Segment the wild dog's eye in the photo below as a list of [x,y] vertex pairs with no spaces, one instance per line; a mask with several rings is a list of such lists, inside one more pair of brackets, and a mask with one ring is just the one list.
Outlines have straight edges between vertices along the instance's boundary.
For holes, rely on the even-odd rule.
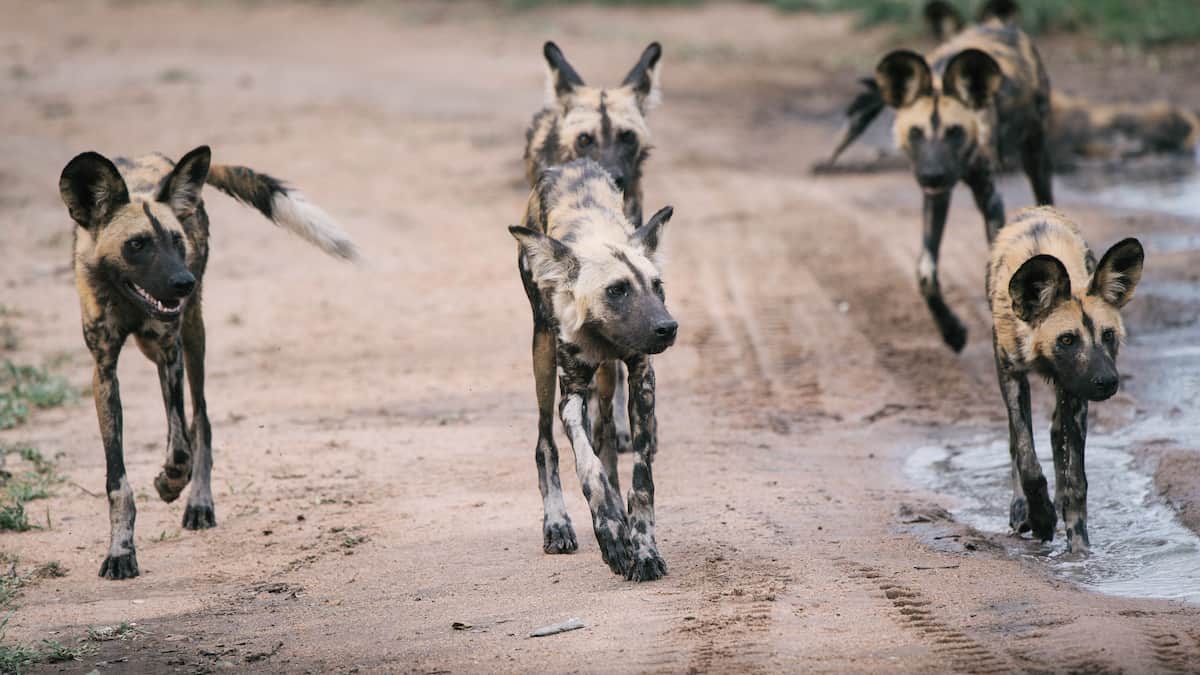
[[620,281],[607,287],[606,292],[608,296],[613,299],[620,299],[625,297],[629,293],[630,287],[628,282],[624,281]]
[[1057,338],[1057,342],[1061,347],[1068,348],[1074,345],[1076,338],[1073,333],[1064,333]]
[[172,235],[172,240],[173,244],[181,256],[186,254],[186,250],[182,235],[175,231]]
[[637,141],[637,134],[631,130],[622,130],[618,135],[618,141],[624,145],[634,145]]
[[1115,330],[1111,328],[1103,329],[1102,336],[1102,341],[1106,344],[1111,345],[1116,342],[1116,337]]
[[149,242],[147,237],[139,237],[128,240],[125,244],[127,251],[134,253],[140,252],[147,246]]
[[910,127],[908,134],[908,139],[910,144],[914,144],[924,140],[924,133],[922,129],[918,127]]
[[652,282],[652,291],[661,298],[665,297],[664,296],[664,289],[663,282],[659,279],[654,279]]
[[594,137],[588,133],[582,133],[577,137],[576,142],[577,148],[584,149],[591,147],[594,142]]
[[961,143],[965,138],[965,129],[960,125],[951,125],[946,130],[944,135],[945,141],[955,144]]

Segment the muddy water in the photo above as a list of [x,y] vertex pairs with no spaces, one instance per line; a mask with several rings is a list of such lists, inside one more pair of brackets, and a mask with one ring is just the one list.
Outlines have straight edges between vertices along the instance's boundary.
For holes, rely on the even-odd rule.
[[[1048,544],[1015,536],[1004,540],[1009,554],[1041,561],[1059,575],[1097,591],[1123,596],[1177,599],[1200,604],[1200,538],[1181,524],[1172,508],[1157,494],[1151,478],[1137,468],[1131,451],[1165,434],[1198,437],[1200,424],[1187,429],[1160,419],[1151,419],[1116,433],[1093,433],[1088,442],[1086,458],[1089,487],[1089,534],[1093,549],[1089,555],[1067,554],[1061,532]],[[1007,438],[981,437],[960,445],[921,447],[906,460],[905,472],[910,479],[933,491],[953,497],[957,505],[950,509],[955,518],[987,533],[1009,533],[1007,514],[1011,491]],[[1054,475],[1047,430],[1034,434],[1042,466],[1053,491]]]

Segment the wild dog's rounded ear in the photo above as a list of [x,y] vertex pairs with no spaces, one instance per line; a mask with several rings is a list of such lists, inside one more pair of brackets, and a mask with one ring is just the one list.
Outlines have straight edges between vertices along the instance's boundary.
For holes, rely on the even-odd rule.
[[964,26],[964,20],[957,8],[944,0],[932,0],[926,3],[923,11],[924,19],[932,34],[939,42],[944,41],[960,32]]
[[638,62],[629,72],[622,81],[622,86],[631,86],[637,98],[639,107],[643,113],[659,104],[661,100],[661,91],[659,83],[659,78],[661,70],[658,65],[662,54],[661,43],[653,42],[645,48]]
[[1014,0],[989,0],[980,7],[978,14],[978,21],[982,23],[994,18],[1007,23],[1017,18],[1020,13],[1020,9],[1018,3]]
[[130,202],[127,186],[115,165],[105,157],[95,152],[85,152],[74,157],[64,168],[60,177],[60,195],[73,220],[82,227],[90,229],[106,225],[118,208]]
[[966,49],[953,57],[947,65],[943,78],[943,93],[954,97],[972,109],[980,109],[989,105],[1002,84],[1003,76],[998,63],[988,54],[978,49]]
[[584,86],[584,82],[567,60],[557,45],[551,41],[547,41],[544,46],[543,53],[548,67],[546,84],[547,104],[552,103],[560,97],[570,93],[577,87]]
[[1137,238],[1127,238],[1111,247],[1100,260],[1089,287],[1089,295],[1098,296],[1115,307],[1121,308],[1131,300],[1142,273],[1144,258],[1144,250]]
[[530,273],[536,283],[553,285],[574,279],[578,271],[578,262],[574,255],[565,244],[534,229],[515,225],[508,228],[509,232],[517,240],[528,263]]
[[1014,313],[1018,318],[1027,323],[1035,323],[1048,315],[1057,303],[1070,298],[1071,292],[1069,274],[1061,261],[1053,256],[1045,254],[1040,254],[1029,259],[1014,273],[1009,283],[1009,293]]
[[163,181],[156,201],[168,204],[176,214],[182,217],[192,214],[199,204],[201,192],[208,175],[211,161],[211,149],[206,145],[195,148],[180,159],[173,170]]
[[646,223],[635,231],[630,237],[630,243],[643,249],[646,256],[653,256],[656,252],[661,240],[663,228],[673,215],[673,206],[665,206],[654,214]]
[[932,76],[929,66],[921,55],[909,50],[902,49],[891,52],[880,61],[876,68],[875,78],[880,90],[880,95],[886,104],[898,108],[905,107],[921,97],[932,94]]

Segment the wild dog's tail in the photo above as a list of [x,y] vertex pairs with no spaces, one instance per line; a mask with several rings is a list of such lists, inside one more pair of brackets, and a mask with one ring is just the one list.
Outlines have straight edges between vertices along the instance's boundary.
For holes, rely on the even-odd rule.
[[853,100],[846,110],[847,121],[829,161],[832,165],[844,150],[865,131],[883,109],[885,104],[875,78],[864,78],[860,81],[864,88]]
[[348,235],[323,209],[307,201],[303,194],[268,175],[258,173],[246,167],[212,164],[205,182],[241,202],[254,208],[276,224],[290,231],[313,244],[330,255],[347,260],[356,260],[359,255],[357,248]]

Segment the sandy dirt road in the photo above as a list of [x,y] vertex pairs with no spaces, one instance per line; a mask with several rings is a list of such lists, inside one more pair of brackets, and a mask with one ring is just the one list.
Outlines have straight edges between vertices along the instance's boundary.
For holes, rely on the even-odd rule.
[[[58,369],[83,388],[91,381],[69,266],[70,227],[55,188],[68,158],[87,148],[113,154],[160,150],[176,157],[201,142],[213,145],[216,161],[244,164],[285,177],[341,219],[367,254],[363,266],[339,265],[218,194],[209,195],[213,249],[205,290],[217,530],[180,532],[182,503],[163,505],[150,487],[162,461],[164,424],[155,370],[131,347],[121,364],[127,466],[138,500],[139,579],[118,583],[96,577],[107,541],[105,502],[68,483],[35,508],[50,528],[0,536],[0,547],[26,566],[57,559],[72,573],[28,586],[8,624],[7,640],[76,640],[90,626],[137,622],[136,639],[101,643],[83,661],[42,668],[84,672],[201,672],[237,669],[290,672],[974,671],[1181,672],[1200,664],[1200,610],[1185,605],[1099,596],[1050,577],[1039,563],[1007,558],[992,539],[966,532],[938,546],[901,508],[924,512],[938,499],[906,482],[899,467],[913,446],[1006,429],[995,387],[982,286],[983,227],[963,192],[954,206],[944,250],[943,285],[972,332],[961,357],[942,348],[915,288],[920,198],[905,174],[812,178],[807,169],[830,145],[829,117],[884,44],[882,35],[853,33],[846,18],[777,15],[757,7],[716,5],[700,10],[498,12],[478,5],[354,5],[70,3],[5,3],[0,36],[0,301],[11,310],[21,346],[5,357],[30,362],[59,357]],[[665,104],[651,116],[657,147],[646,172],[647,208],[677,207],[667,240],[669,301],[682,326],[680,343],[658,360],[660,452],[655,469],[660,542],[671,575],[637,586],[611,575],[600,560],[569,458],[563,483],[581,544],[575,556],[544,556],[533,453],[535,418],[528,352],[530,323],[505,226],[519,219],[526,194],[520,160],[525,124],[542,99],[540,43],[556,39],[586,79],[614,81],[651,39],[663,41]],[[70,482],[101,493],[104,465],[92,406],[86,397],[76,405],[36,413],[32,422],[0,436],[56,453]],[[1068,201],[1098,248],[1134,232],[1174,232],[1184,225],[1161,217],[1111,213]],[[1142,413],[1136,388],[1094,412],[1096,434]],[[1147,279],[1188,279],[1185,254],[1163,254]],[[578,616],[587,629],[532,641],[530,629]],[[1021,181],[1008,181],[1009,208],[1030,201]],[[1135,341],[1124,358],[1143,363]]]

